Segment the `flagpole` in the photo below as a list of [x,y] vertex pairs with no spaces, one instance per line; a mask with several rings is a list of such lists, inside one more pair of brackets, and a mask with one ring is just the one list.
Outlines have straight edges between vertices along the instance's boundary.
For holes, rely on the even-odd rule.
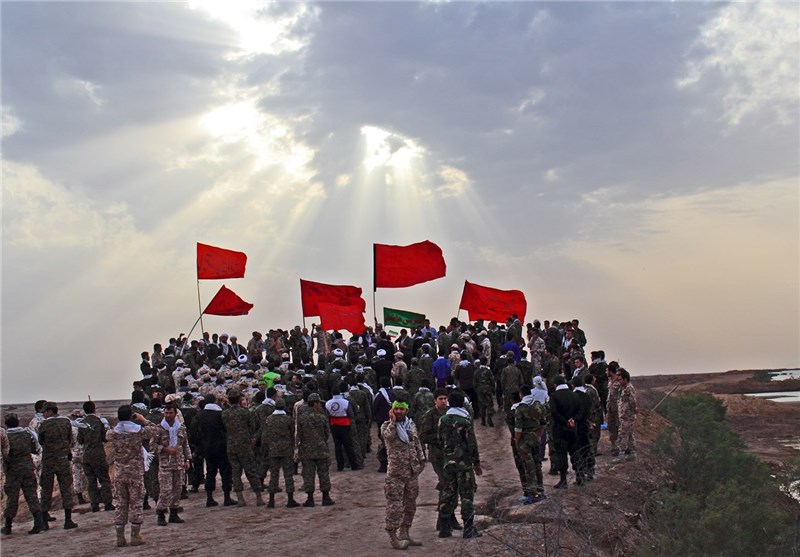
[[376,257],[377,245],[373,242],[373,315],[374,321],[376,328],[378,323],[377,319],[376,298],[376,288],[377,290],[376,281]]
[[[203,312],[201,304],[199,284],[199,278],[197,282],[198,308],[199,314],[198,322],[199,320],[201,327],[201,333],[205,334],[204,333],[204,329],[202,320]],[[196,321],[195,326],[198,325]],[[191,329],[194,329],[194,325],[193,328]]]
[[186,335],[187,340],[190,338],[193,331],[196,327],[198,323],[199,322],[200,322],[202,318],[202,313],[201,316],[197,319],[192,327],[189,332],[187,336]]
[[303,325],[303,328],[306,328],[305,314],[304,313],[302,305],[303,296],[302,279],[298,279],[300,280],[301,300],[301,313]]

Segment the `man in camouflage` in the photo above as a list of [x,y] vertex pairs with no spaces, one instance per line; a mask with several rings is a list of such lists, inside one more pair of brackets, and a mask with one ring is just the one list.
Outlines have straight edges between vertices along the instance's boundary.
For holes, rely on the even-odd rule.
[[636,390],[630,382],[630,373],[621,367],[617,372],[617,376],[621,386],[618,405],[619,425],[619,451],[627,456],[627,460],[635,460],[636,450],[634,434],[634,428],[637,411]]
[[179,500],[185,471],[189,469],[192,456],[188,443],[186,427],[177,418],[177,409],[171,404],[164,409],[164,417],[158,426],[158,436],[154,444],[159,458],[159,481],[160,491],[156,507],[158,519],[156,523],[160,526],[167,526],[166,514],[168,510],[170,523],[181,523],[185,522],[178,515]]
[[518,390],[522,401],[515,407],[514,440],[521,466],[524,470],[525,484],[523,488],[523,494],[528,498],[526,503],[533,503],[541,500],[544,492],[540,448],[541,433],[545,420],[545,410],[541,403],[534,398],[530,386],[524,385]]
[[418,546],[423,544],[412,539],[409,532],[416,510],[416,502],[419,492],[418,478],[424,467],[425,460],[420,441],[414,422],[407,416],[408,406],[407,402],[394,401],[389,414],[389,420],[382,425],[381,431],[387,450],[388,464],[384,490],[387,501],[386,508],[386,529],[389,535],[392,547],[396,549],[406,549],[409,545]]
[[490,368],[487,364],[487,360],[485,356],[481,356],[479,365],[476,370],[475,380],[475,384],[478,397],[478,413],[481,419],[481,424],[494,427],[493,417],[495,412],[494,405],[495,379],[493,374]]
[[240,405],[242,399],[239,391],[232,391],[228,396],[230,407],[222,412],[222,419],[227,437],[227,451],[232,473],[233,487],[239,507],[247,505],[243,495],[244,486],[241,477],[243,470],[256,496],[256,506],[263,506],[261,479],[260,479],[253,449],[255,442],[255,437],[258,427],[255,414]]
[[300,505],[292,498],[295,489],[293,474],[293,454],[294,426],[292,417],[285,410],[286,404],[283,398],[278,398],[275,402],[275,409],[266,419],[262,427],[262,441],[268,444],[267,451],[269,458],[269,471],[270,475],[269,488],[269,500],[267,504],[268,508],[274,508],[274,498],[279,489],[279,471],[283,470],[284,480],[288,499],[286,508],[292,508]]
[[47,522],[49,518],[49,511],[51,507],[54,485],[54,479],[57,477],[65,515],[64,529],[70,529],[78,527],[72,520],[73,498],[72,494],[73,486],[71,464],[71,451],[74,441],[71,422],[68,417],[58,415],[58,408],[55,402],[48,402],[43,406],[45,421],[39,426],[39,439],[43,450],[41,478],[42,498],[41,504],[44,521],[44,528],[49,529]]
[[359,467],[363,467],[367,449],[369,443],[370,427],[372,418],[371,411],[372,401],[369,393],[358,386],[357,378],[354,378],[350,384],[348,395],[349,400],[354,403],[356,409],[355,416],[355,429],[356,433],[354,441],[354,448],[357,452],[356,456],[357,458]]
[[606,417],[607,429],[611,446],[611,453],[613,457],[620,456],[618,443],[619,433],[619,398],[622,390],[622,386],[617,374],[618,366],[617,362],[610,362],[607,368],[607,374],[609,377],[608,396],[606,406]]
[[126,546],[125,526],[129,520],[131,524],[130,545],[136,546],[144,544],[140,534],[140,530],[143,520],[144,484],[145,460],[142,447],[158,435],[158,427],[126,404],[118,409],[118,424],[106,435],[115,472],[112,486],[116,505],[115,517],[116,543],[117,547]]
[[16,414],[11,413],[6,416],[4,421],[9,431],[3,429],[2,433],[6,443],[3,444],[3,468],[7,472],[6,483],[4,487],[6,495],[6,504],[3,514],[4,518],[3,535],[11,535],[13,519],[17,516],[20,490],[23,492],[24,498],[34,520],[33,527],[28,534],[37,534],[43,531],[43,521],[40,505],[37,494],[37,485],[32,457],[39,452],[40,447],[35,433],[30,430],[19,427],[19,420]]
[[513,356],[513,352],[509,351],[506,354],[506,365],[502,370],[500,378],[500,382],[503,394],[503,407],[505,412],[508,412],[512,403],[511,401],[513,393],[518,392],[523,383],[523,379],[522,374],[518,367],[514,364]]
[[473,497],[476,488],[475,475],[481,476],[480,458],[472,421],[468,413],[464,408],[464,394],[455,390],[448,397],[449,408],[439,423],[438,438],[441,445],[444,458],[442,480],[443,484],[439,499],[438,511],[439,515],[439,537],[451,537],[452,531],[450,516],[454,513],[458,496],[461,500],[461,513],[464,523],[463,538],[472,538],[480,536],[473,523],[474,517]]
[[99,512],[100,500],[104,505],[104,510],[109,511],[113,510],[111,486],[109,471],[104,445],[106,441],[106,423],[94,413],[96,408],[95,403],[87,400],[83,405],[85,416],[82,422],[85,427],[81,427],[78,431],[77,442],[84,447],[83,466],[87,481],[87,486],[92,512]]
[[297,417],[298,457],[302,464],[302,473],[304,490],[307,494],[307,500],[303,503],[304,507],[314,507],[315,478],[319,476],[319,486],[322,493],[322,506],[329,506],[335,504],[329,494],[331,487],[329,472],[329,453],[327,440],[330,436],[330,431],[328,419],[322,407],[321,396],[317,393],[312,393],[307,397],[308,408]]

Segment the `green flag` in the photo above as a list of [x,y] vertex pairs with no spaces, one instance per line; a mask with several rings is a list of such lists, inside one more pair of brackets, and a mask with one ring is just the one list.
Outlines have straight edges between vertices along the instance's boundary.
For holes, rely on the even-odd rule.
[[408,311],[389,308],[384,307],[383,313],[384,317],[384,326],[387,327],[391,326],[411,329],[425,326],[424,325],[425,315]]

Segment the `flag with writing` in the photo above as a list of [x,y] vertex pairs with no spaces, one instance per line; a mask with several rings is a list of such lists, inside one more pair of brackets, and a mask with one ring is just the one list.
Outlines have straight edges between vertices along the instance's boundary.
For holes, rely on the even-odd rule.
[[320,316],[319,303],[325,303],[344,306],[355,305],[363,312],[366,308],[366,304],[362,297],[362,289],[358,287],[346,285],[333,285],[300,279],[302,311],[304,316]]
[[197,279],[212,279],[243,278],[245,274],[245,270],[247,258],[245,253],[212,246],[200,243],[197,243]]
[[446,267],[441,248],[434,243],[426,240],[422,242],[405,246],[374,244],[374,288],[402,288],[444,277],[446,273]]
[[204,314],[226,316],[234,316],[247,315],[254,305],[243,300],[230,289],[223,285],[202,313]]
[[391,326],[403,328],[414,329],[419,328],[424,326],[425,315],[408,311],[384,307],[383,314],[383,322],[384,326]]
[[471,283],[466,280],[459,308],[468,311],[471,322],[478,319],[493,320],[502,322],[515,313],[523,323],[527,308],[527,303],[523,292],[516,290],[502,290]]

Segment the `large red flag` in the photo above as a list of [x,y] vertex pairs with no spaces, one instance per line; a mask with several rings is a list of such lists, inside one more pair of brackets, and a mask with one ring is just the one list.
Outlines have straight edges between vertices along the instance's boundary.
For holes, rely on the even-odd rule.
[[300,279],[302,308],[304,317],[321,315],[318,305],[321,303],[326,303],[344,306],[353,305],[357,306],[363,312],[366,308],[366,304],[362,297],[362,289],[358,287],[346,285],[332,285]]
[[205,314],[227,316],[234,316],[247,315],[249,310],[253,308],[253,304],[246,302],[224,285],[223,285],[202,313]]
[[429,240],[405,246],[374,244],[374,288],[395,288],[406,287],[444,277],[446,273],[446,267],[441,248]]
[[365,322],[363,310],[359,305],[342,305],[320,302],[318,305],[321,324],[321,328],[326,331],[335,330],[346,330],[354,334],[359,335],[363,333],[365,329]]
[[200,243],[197,243],[197,279],[210,279],[243,278],[245,274],[245,270],[247,258],[245,253],[216,247]]
[[464,288],[459,308],[468,311],[470,320],[484,319],[502,322],[516,313],[522,323],[527,309],[527,303],[523,292],[516,290],[501,290],[475,284],[465,281]]

